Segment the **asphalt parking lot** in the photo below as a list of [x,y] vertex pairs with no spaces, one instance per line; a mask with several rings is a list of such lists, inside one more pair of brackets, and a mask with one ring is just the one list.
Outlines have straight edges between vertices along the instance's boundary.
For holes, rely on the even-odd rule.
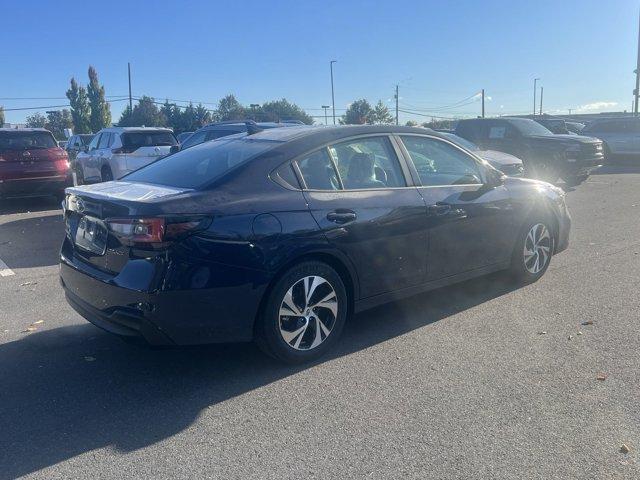
[[[554,258],[547,275],[536,284],[516,289],[497,274],[362,313],[349,323],[337,352],[318,363],[301,367],[284,366],[264,357],[252,344],[159,350],[130,346],[89,324],[67,306],[58,283],[57,251],[64,232],[60,212],[53,198],[0,202],[0,258],[6,265],[0,278],[0,478],[154,478],[520,478],[639,478],[640,418],[640,325],[640,167],[608,167],[566,195],[574,219],[570,249]],[[620,452],[623,443],[631,452]]]

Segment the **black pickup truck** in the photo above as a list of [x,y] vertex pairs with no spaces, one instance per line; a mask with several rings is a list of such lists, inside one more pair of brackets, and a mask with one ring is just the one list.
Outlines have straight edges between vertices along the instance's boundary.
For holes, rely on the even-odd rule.
[[496,150],[512,154],[524,161],[525,176],[544,180],[553,183],[560,177],[570,186],[578,185],[588,178],[590,172],[601,164],[604,158],[602,142],[595,138],[576,135],[557,135],[533,120],[520,118],[500,117],[502,118],[483,118],[460,120],[455,129],[456,134],[476,144],[482,149]]

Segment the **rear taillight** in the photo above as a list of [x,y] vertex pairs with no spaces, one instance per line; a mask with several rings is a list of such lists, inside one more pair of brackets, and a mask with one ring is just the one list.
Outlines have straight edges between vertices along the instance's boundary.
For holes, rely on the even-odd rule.
[[118,148],[112,149],[112,153],[115,154],[127,154],[132,153],[137,149],[134,147],[127,147],[123,146]]
[[151,218],[131,218],[109,219],[106,222],[110,230],[123,244],[130,245],[160,245],[179,240],[207,228],[211,220],[207,217],[153,217]]

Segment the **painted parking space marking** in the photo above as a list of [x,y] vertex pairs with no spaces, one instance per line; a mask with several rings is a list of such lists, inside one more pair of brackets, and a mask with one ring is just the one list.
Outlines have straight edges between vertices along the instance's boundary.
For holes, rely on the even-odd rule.
[[6,264],[1,258],[0,261],[0,276],[4,277],[13,275],[15,274]]

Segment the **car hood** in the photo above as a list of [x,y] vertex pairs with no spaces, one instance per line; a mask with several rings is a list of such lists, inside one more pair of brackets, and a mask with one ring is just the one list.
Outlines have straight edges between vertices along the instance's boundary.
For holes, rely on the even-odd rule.
[[555,142],[565,144],[573,144],[577,143],[582,144],[597,143],[601,141],[596,138],[579,135],[559,134],[555,134],[553,135],[529,135],[526,137],[536,141]]
[[505,165],[522,164],[522,161],[517,157],[513,155],[506,153],[498,151],[492,150],[481,150],[475,152],[477,156],[493,164],[501,165]]

